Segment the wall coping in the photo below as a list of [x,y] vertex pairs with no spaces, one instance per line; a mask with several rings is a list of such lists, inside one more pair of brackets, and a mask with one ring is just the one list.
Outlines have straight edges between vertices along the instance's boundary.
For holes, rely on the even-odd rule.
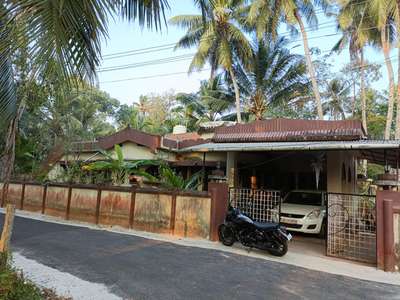
[[210,198],[209,192],[205,191],[192,191],[176,190],[164,189],[148,187],[124,186],[101,185],[93,184],[86,184],[64,183],[54,183],[56,182],[43,183],[31,181],[16,181],[10,181],[10,184],[19,184],[32,185],[52,187],[59,187],[80,189],[101,190],[108,191],[131,192],[153,194],[163,194],[181,196],[190,196],[195,197]]

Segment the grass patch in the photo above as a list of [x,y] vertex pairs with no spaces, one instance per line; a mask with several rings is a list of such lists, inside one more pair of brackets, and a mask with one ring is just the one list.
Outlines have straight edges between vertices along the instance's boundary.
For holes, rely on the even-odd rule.
[[22,272],[17,270],[12,267],[10,263],[11,259],[4,254],[0,254],[0,300],[66,300],[69,298],[60,297],[55,294],[54,291],[47,289],[43,289],[38,287],[24,276]]

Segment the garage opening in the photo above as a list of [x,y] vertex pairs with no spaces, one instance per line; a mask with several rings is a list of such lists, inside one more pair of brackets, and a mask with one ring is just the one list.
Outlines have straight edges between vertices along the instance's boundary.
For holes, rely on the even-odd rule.
[[327,189],[327,156],[325,152],[319,151],[280,151],[278,152],[242,152],[237,154],[237,172],[235,180],[238,187],[230,188],[230,204],[239,209],[255,220],[261,222],[279,222],[287,228],[292,234],[291,251],[297,251],[313,255],[326,256],[326,198],[325,194]]

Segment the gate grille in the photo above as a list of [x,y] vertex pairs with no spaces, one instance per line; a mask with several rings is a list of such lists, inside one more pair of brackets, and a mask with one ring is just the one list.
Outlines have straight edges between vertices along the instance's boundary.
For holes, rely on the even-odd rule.
[[250,217],[254,220],[260,222],[279,222],[281,199],[280,191],[257,189],[252,189],[230,188],[230,203],[233,207],[238,208],[244,213]]
[[375,196],[350,194],[328,193],[327,206],[327,255],[337,257],[375,264],[376,264],[376,221]]

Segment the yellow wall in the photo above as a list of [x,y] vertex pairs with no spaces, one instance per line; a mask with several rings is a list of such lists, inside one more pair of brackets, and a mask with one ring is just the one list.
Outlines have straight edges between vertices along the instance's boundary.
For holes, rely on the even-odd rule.
[[[216,161],[225,162],[226,160],[226,153],[224,152],[207,152],[206,155],[206,161]],[[184,159],[197,159],[202,161],[203,159],[203,153],[194,152],[192,153],[185,153],[181,154],[181,157]]]
[[[327,153],[327,192],[348,193],[356,193],[356,166],[355,168],[356,155],[355,151],[332,151]],[[346,180],[342,180],[342,170],[344,164],[346,172]]]

